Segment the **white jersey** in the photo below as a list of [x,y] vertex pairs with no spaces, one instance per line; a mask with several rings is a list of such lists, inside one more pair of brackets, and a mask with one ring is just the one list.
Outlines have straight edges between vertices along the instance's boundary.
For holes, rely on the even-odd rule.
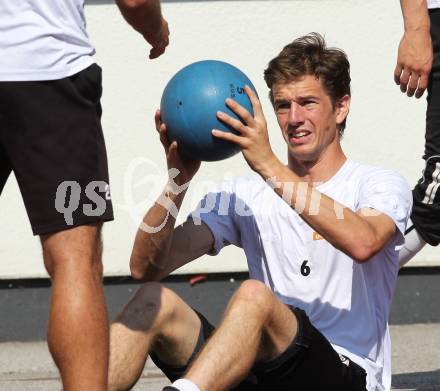
[[[368,391],[389,390],[391,386],[390,349],[389,333],[387,322],[399,266],[397,246],[402,245],[406,223],[412,207],[412,194],[406,181],[396,173],[347,160],[331,179],[315,188],[355,212],[365,206],[388,215],[396,224],[396,234],[383,250],[366,263],[360,265],[335,248],[318,234],[257,175],[222,184],[219,192],[209,193],[192,214],[195,221],[201,219],[211,230],[215,239],[214,254],[218,253],[225,245],[232,244],[244,248],[251,278],[262,281],[271,288],[277,297],[285,303],[305,310],[314,326],[328,339],[337,352],[350,358],[366,370]],[[342,216],[341,209],[335,208],[337,215]]]
[[93,63],[92,55],[96,52],[90,42],[86,31],[83,0],[0,0],[0,81],[16,81],[51,80],[63,78],[77,73]]
[[427,1],[428,7],[429,9],[440,8],[440,0],[429,0]]

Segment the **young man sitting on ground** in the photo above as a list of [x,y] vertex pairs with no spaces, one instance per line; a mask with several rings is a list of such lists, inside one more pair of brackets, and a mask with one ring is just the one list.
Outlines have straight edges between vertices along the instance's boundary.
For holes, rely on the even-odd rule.
[[[148,211],[143,221],[149,228],[166,224],[156,233],[143,232],[142,225],[137,234],[131,259],[132,277],[147,281],[128,303],[111,328],[110,386],[112,390],[126,390],[137,382],[148,354],[173,383],[166,390],[196,391],[239,390],[336,390],[358,391],[389,390],[391,385],[390,342],[387,321],[399,265],[396,246],[401,245],[412,202],[411,192],[405,180],[394,172],[358,163],[347,158],[340,144],[350,106],[350,85],[349,62],[342,50],[327,48],[322,36],[311,34],[297,39],[283,49],[269,64],[264,73],[270,96],[287,149],[288,163],[284,164],[275,156],[270,145],[266,123],[259,100],[254,92],[245,88],[253,105],[254,117],[232,100],[225,102],[244,122],[236,120],[223,113],[218,113],[218,118],[239,132],[235,134],[213,131],[213,136],[239,144],[246,162],[256,174],[223,184],[217,192],[208,194],[184,224],[175,227],[175,218],[168,211],[180,209],[186,191],[179,187],[191,181],[201,163],[182,159],[175,143],[169,144],[166,135],[166,125],[160,122],[160,113],[156,112],[156,123],[167,157],[168,169],[175,168],[181,173],[169,182],[158,201]],[[231,299],[217,330],[174,293],[157,282],[184,264],[205,254],[215,255],[229,243],[242,247],[247,257],[250,279],[242,284]]]

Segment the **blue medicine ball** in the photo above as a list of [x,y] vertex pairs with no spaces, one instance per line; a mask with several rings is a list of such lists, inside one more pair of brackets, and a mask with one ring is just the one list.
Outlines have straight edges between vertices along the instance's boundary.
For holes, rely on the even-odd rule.
[[196,160],[213,161],[225,159],[239,152],[239,148],[236,144],[218,139],[211,135],[212,128],[232,132],[230,128],[216,118],[216,112],[220,110],[238,118],[225,104],[226,97],[232,98],[245,108],[253,115],[252,105],[243,87],[247,85],[255,91],[254,87],[246,75],[237,68],[225,62],[213,60],[206,60],[191,64],[182,69],[169,81],[163,93],[160,104],[162,121],[166,124],[168,137],[171,142],[177,140],[179,150],[185,155]]

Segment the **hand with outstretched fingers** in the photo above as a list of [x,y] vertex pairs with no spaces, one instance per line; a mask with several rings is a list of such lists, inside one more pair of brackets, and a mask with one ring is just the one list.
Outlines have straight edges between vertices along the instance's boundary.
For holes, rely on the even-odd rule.
[[216,129],[212,129],[212,134],[217,138],[235,143],[240,147],[244,157],[251,168],[259,174],[263,168],[277,160],[275,155],[272,150],[269,139],[266,120],[264,116],[260,102],[255,92],[249,86],[245,86],[245,91],[251,101],[254,113],[254,117],[242,106],[230,98],[226,99],[226,104],[242,121],[231,116],[221,111],[217,112],[218,119],[236,131],[238,134],[223,131]]
[[433,53],[431,37],[428,29],[423,30],[409,31],[404,33],[399,45],[397,62],[394,73],[394,79],[397,85],[400,85],[401,93],[406,93],[408,97],[414,96],[419,99],[424,93],[428,85],[429,75],[431,71],[433,60]]
[[170,143],[169,138],[168,140],[166,125],[161,120],[160,110],[157,110],[155,114],[155,119],[156,129],[159,134],[161,142],[164,148],[166,156],[169,178],[172,181],[178,186],[188,187],[189,183],[197,172],[201,165],[201,161],[190,159],[184,156],[179,152],[178,145],[176,141]]

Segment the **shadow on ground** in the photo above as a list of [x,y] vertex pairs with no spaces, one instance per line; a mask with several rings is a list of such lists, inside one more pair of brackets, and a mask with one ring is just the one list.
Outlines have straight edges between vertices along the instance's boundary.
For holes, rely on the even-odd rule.
[[393,389],[399,390],[400,389],[410,389],[416,391],[435,391],[440,390],[440,369],[432,371],[424,372],[416,372],[410,373],[394,374],[392,382]]

